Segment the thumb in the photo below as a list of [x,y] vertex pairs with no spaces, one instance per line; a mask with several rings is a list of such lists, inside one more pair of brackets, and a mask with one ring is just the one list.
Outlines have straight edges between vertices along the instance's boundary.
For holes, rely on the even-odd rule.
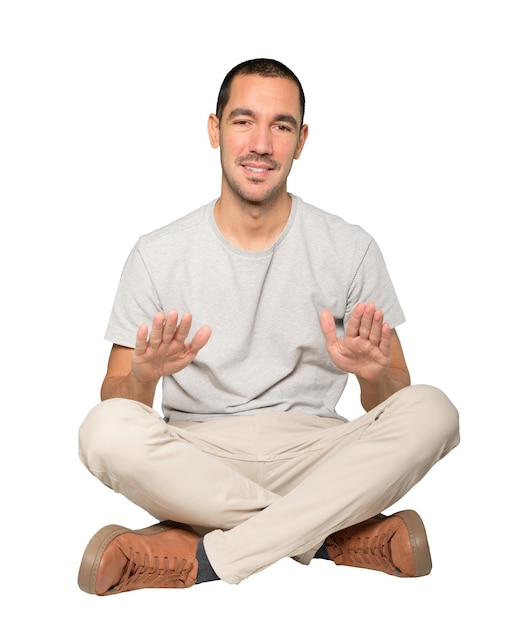
[[327,344],[333,344],[337,339],[336,324],[333,315],[327,310],[323,310],[320,315],[320,322],[321,328],[325,338]]
[[192,340],[191,344],[195,351],[198,351],[204,347],[208,341],[211,335],[211,327],[207,326],[203,326],[196,332]]

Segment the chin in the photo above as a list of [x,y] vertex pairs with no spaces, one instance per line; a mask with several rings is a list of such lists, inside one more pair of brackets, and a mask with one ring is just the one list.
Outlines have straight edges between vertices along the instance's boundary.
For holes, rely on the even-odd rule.
[[244,202],[249,202],[253,204],[262,204],[276,200],[283,195],[287,193],[285,187],[274,187],[270,189],[257,189],[255,184],[252,190],[244,188],[239,195]]

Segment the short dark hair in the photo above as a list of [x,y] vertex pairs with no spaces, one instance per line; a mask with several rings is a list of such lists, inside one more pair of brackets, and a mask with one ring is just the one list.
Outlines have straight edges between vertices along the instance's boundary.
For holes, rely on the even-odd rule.
[[264,77],[277,78],[285,78],[293,81],[297,86],[299,90],[299,94],[301,114],[301,125],[303,124],[305,108],[305,95],[301,83],[297,77],[287,66],[280,62],[272,59],[259,58],[242,62],[230,70],[224,79],[219,91],[216,109],[216,115],[220,120],[230,96],[232,82],[235,76],[240,75],[259,75]]

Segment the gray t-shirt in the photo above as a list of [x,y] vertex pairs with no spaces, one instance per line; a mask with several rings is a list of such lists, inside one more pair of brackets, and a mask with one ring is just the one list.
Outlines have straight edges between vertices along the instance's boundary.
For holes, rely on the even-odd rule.
[[404,317],[379,248],[373,238],[362,229],[292,196],[292,209],[285,230],[269,249],[254,252],[238,249],[224,238],[218,229],[213,216],[214,201],[164,227],[140,238],[131,253],[124,268],[105,337],[113,343],[134,348],[137,327],[144,322],[150,326],[155,313],[172,309],[191,312],[193,317],[192,333],[205,323],[212,327],[211,338],[192,363],[181,372],[163,379],[162,410],[171,421],[208,419],[266,411],[297,411],[337,418],[336,405],[345,387],[347,375],[336,367],[328,356],[319,320],[319,313],[326,308],[333,313],[341,335],[351,309],[360,301],[373,302],[384,311],[385,319],[393,328],[403,322]]

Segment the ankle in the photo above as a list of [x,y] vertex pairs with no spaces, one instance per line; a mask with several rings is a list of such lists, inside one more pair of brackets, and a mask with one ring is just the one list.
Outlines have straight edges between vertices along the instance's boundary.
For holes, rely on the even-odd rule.
[[203,538],[201,538],[197,546],[196,557],[198,565],[196,584],[198,584],[215,580],[220,580],[209,560],[205,550]]
[[317,551],[314,556],[314,558],[316,558],[328,560],[332,560],[328,552],[327,547],[327,541],[325,540],[322,545]]

